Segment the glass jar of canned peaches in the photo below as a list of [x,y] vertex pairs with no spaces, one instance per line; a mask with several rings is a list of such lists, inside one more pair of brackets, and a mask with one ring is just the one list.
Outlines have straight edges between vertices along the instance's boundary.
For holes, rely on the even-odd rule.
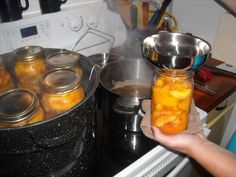
[[42,95],[41,102],[47,114],[47,117],[52,117],[69,110],[70,109],[75,106],[82,101],[85,95],[84,89],[83,88],[81,84],[81,77],[75,70],[69,69],[56,69],[54,70],[50,70],[45,73],[42,77],[40,83],[41,81],[42,89]]
[[163,70],[157,70],[152,88],[152,93],[151,116],[151,122],[152,126],[158,127],[164,134],[176,134],[186,130],[189,120],[190,111],[193,94],[193,72],[191,71],[161,69]]
[[15,60],[15,64],[14,69],[15,75],[18,81],[18,86],[22,88],[30,89],[37,93],[40,93],[40,87],[39,82],[41,74],[45,72],[46,71],[45,58],[44,52],[42,47],[38,46],[26,46],[17,49],[13,51],[13,53]]
[[14,88],[14,84],[12,78],[10,74],[7,70],[3,62],[3,58],[0,57],[0,93],[2,93],[3,92],[11,89]]
[[39,102],[38,98],[32,91],[24,89],[12,89],[2,93],[0,96],[0,128],[5,128],[22,126],[42,121],[44,120],[46,116],[44,111],[40,105]]
[[47,56],[46,61],[46,65],[48,69],[49,70],[54,69],[58,69],[65,68],[74,69],[81,77],[83,74],[83,72],[81,67],[80,66],[79,60],[80,58],[80,54],[75,52],[69,51],[60,51],[62,52],[54,53],[52,54]]

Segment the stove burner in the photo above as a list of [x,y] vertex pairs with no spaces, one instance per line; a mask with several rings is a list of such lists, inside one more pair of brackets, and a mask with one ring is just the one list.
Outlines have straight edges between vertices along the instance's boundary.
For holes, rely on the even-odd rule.
[[109,177],[114,175],[119,172],[139,158],[146,153],[158,145],[158,143],[148,138],[141,132],[134,132],[117,129],[111,127],[108,122],[101,117],[98,117],[98,122],[100,122],[100,126],[101,134],[98,150],[99,152],[97,161],[94,168],[89,175],[92,177],[98,176]]

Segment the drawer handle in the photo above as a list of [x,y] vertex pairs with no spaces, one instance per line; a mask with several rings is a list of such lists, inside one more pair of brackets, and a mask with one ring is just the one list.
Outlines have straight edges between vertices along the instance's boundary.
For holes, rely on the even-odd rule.
[[228,101],[226,99],[224,102],[224,105],[216,107],[215,110],[220,111],[226,108],[228,104]]

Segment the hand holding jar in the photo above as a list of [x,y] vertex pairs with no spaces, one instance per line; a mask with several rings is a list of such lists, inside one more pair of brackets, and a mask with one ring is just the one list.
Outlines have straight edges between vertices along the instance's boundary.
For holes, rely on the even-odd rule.
[[158,127],[163,133],[168,134],[175,134],[179,133],[183,131],[187,128],[188,123],[193,91],[193,86],[192,75],[191,71],[173,70],[163,70],[158,72],[155,78],[154,83],[152,87],[152,109],[151,122],[152,126]]

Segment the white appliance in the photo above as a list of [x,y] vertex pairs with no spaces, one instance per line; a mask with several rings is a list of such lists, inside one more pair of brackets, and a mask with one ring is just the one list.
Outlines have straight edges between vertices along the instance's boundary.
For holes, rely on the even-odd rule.
[[23,19],[17,21],[4,23],[0,24],[0,54],[10,52],[15,49],[27,45],[39,45],[43,47],[63,48],[71,50],[76,42],[78,42],[74,49],[85,55],[91,54],[108,52],[109,46],[113,45],[113,47],[122,44],[126,38],[126,30],[124,25],[121,20],[120,16],[116,13],[111,11],[108,11],[106,3],[102,1],[88,1],[86,2],[79,3],[62,8],[62,11],[55,13],[41,15],[37,13],[33,14],[25,15]]
[[[92,54],[108,52],[113,47],[121,45],[127,39],[126,28],[119,15],[112,11],[108,10],[106,3],[100,0],[95,1],[80,1],[81,3],[70,4],[68,7],[63,7],[61,12],[41,15],[38,9],[29,13],[24,14],[24,18],[20,20],[12,22],[0,24],[0,54],[10,52],[19,47],[27,45],[38,45],[47,48],[62,48],[70,50],[73,49],[87,56]],[[189,162],[188,158],[170,151],[159,145],[116,175],[116,177],[121,177],[128,176],[132,177],[137,176],[162,176],[169,172],[169,176],[177,176],[181,171]],[[207,113],[199,109],[198,110],[202,122],[206,121]],[[30,4],[36,1],[31,0]]]

